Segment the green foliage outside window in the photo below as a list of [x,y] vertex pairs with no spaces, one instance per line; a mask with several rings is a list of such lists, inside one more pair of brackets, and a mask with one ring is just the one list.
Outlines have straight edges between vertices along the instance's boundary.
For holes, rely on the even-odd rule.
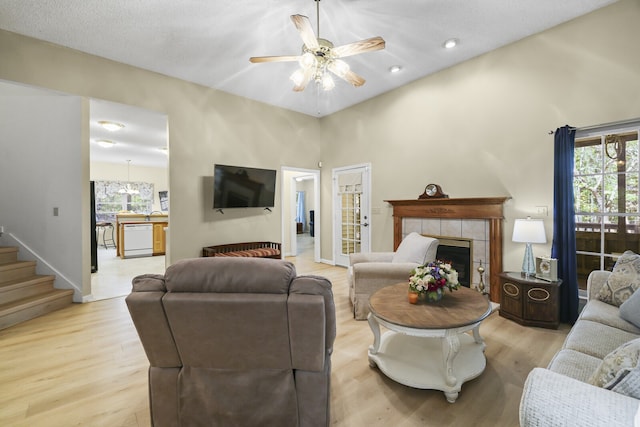
[[575,156],[574,186],[575,208],[577,214],[611,214],[614,218],[615,214],[634,213],[640,212],[638,201],[639,188],[638,183],[639,161],[637,133],[632,136],[627,134],[619,139],[617,146],[613,143],[603,144],[600,138],[580,141],[576,141]]
[[640,206],[639,202],[640,190],[639,181],[640,177],[638,131],[598,135],[576,139],[574,155],[575,164],[574,175],[574,198],[576,218],[576,243],[579,281],[581,288],[586,288],[586,278],[593,269],[611,269],[618,255],[627,250],[640,251]]
[[[107,181],[95,181],[96,222],[115,222],[117,213],[123,212],[138,213],[147,213],[152,212],[154,192],[154,187],[153,183],[137,182]],[[138,194],[131,194],[121,193],[120,191],[127,186],[132,189],[138,191]]]

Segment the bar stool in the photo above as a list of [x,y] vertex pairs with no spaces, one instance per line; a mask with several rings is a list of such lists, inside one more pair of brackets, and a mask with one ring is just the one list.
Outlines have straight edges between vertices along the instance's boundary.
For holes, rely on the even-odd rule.
[[[103,230],[103,245],[106,250],[109,246],[107,245],[112,245],[113,248],[116,248],[114,237],[114,225],[110,222],[100,222],[96,223],[96,227]],[[108,239],[107,237],[107,232],[111,233]]]

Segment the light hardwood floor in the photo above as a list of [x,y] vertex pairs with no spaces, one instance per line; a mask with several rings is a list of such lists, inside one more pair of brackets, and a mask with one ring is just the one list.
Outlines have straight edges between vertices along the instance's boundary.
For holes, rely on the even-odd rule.
[[[124,298],[120,297],[73,306],[37,319],[0,331],[0,426],[37,427],[101,426],[110,427],[149,426],[147,383],[148,362],[126,309]],[[519,402],[525,377],[533,367],[546,365],[562,343],[569,328],[563,324],[559,330],[527,328],[493,314],[482,325],[480,331],[486,342],[487,368],[481,376],[464,384],[458,400],[453,404],[448,403],[441,391],[413,389],[396,383],[368,365],[367,348],[372,342],[372,335],[367,322],[353,320],[347,294],[345,269],[311,262],[303,256],[294,259],[299,273],[323,275],[333,282],[337,317],[337,333],[332,360],[331,411],[332,425],[350,427],[400,426],[517,426]]]
[[121,296],[125,296],[131,291],[131,278],[139,274],[150,273],[157,273],[162,274],[165,269],[165,256],[158,256],[134,258],[123,259],[117,256],[115,248],[104,248],[100,246],[97,251],[98,257],[98,271],[91,274],[91,282],[92,296],[94,301]]

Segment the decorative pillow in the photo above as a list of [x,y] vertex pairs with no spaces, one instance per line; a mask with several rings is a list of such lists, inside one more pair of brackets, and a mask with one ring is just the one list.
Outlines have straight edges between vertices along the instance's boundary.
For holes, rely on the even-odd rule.
[[636,366],[633,370],[626,370],[624,375],[620,375],[618,379],[610,388],[611,391],[631,397],[638,399],[640,399],[640,366]]
[[625,251],[618,259],[611,274],[596,296],[596,298],[604,302],[612,305],[619,306],[629,298],[640,286],[640,256],[631,251]]
[[625,320],[640,328],[640,291],[636,291],[624,302],[620,305],[619,312],[620,317]]
[[588,380],[590,384],[600,387],[611,389],[617,385],[626,375],[637,367],[640,354],[640,338],[638,338],[623,344],[605,356],[600,365]]
[[431,245],[438,244],[438,240],[430,237],[423,236],[415,232],[412,232],[403,239],[393,256],[392,263],[403,263],[408,262],[420,264],[424,264],[427,253]]

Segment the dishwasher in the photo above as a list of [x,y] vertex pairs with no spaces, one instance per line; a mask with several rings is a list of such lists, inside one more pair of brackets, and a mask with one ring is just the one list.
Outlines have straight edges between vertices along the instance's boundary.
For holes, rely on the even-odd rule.
[[152,248],[153,240],[153,225],[148,223],[142,224],[124,224],[124,258],[151,256],[153,252]]

